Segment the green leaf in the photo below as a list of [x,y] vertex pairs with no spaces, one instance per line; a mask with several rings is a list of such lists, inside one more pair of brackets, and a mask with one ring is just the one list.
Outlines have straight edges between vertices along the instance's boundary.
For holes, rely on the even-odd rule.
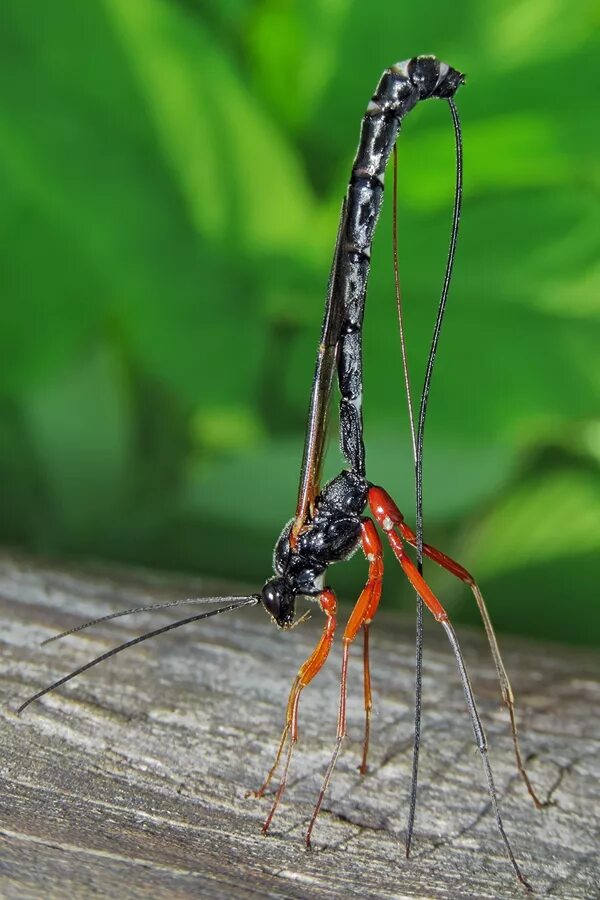
[[128,489],[127,477],[133,465],[133,422],[126,376],[118,358],[104,346],[93,346],[85,357],[80,358],[77,368],[69,368],[27,395],[25,417],[32,443],[37,453],[48,502],[46,509],[46,541],[52,546],[57,538],[53,533],[57,528],[72,549],[86,546],[89,541],[102,540],[102,532],[107,529],[120,529],[120,517]]
[[523,568],[557,559],[600,551],[600,480],[599,473],[568,471],[551,473],[529,481],[500,498],[466,538],[465,560],[475,560],[479,579],[485,579],[508,570]]
[[[273,123],[254,99],[233,61],[214,42],[200,20],[192,18],[174,5],[156,0],[132,0],[126,4],[113,0],[104,0],[128,58],[169,169],[175,179],[190,218],[203,235],[224,235],[257,249],[291,247],[305,234],[311,212],[311,197],[297,159],[282,139]],[[270,216],[263,215],[266,193],[281,200],[272,204]]]

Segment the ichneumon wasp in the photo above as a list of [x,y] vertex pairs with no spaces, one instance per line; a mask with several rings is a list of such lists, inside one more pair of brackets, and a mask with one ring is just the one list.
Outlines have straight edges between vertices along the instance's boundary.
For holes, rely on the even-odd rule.
[[[325,579],[329,565],[349,558],[361,547],[368,564],[368,578],[346,624],[342,639],[343,652],[336,742],[306,834],[307,847],[346,733],[346,686],[350,645],[361,632],[363,641],[365,732],[360,772],[366,772],[370,728],[371,698],[369,659],[369,629],[380,600],[383,576],[383,549],[376,522],[418,597],[415,746],[407,842],[408,856],[414,825],[419,750],[423,603],[445,630],[457,663],[496,823],[515,874],[525,887],[530,888],[516,860],[501,817],[483,728],[461,651],[447,613],[422,576],[423,554],[469,586],[480,611],[498,675],[503,700],[508,709],[518,770],[536,806],[541,806],[525,770],[518,741],[513,694],[481,592],[471,575],[461,565],[423,541],[422,500],[422,460],[425,417],[433,367],[453,267],[462,192],[462,145],[459,121],[453,97],[465,80],[461,73],[431,56],[419,56],[386,69],[363,117],[360,140],[340,218],[313,381],[295,516],[281,532],[274,551],[274,573],[259,593],[245,597],[185,599],[122,611],[83,624],[50,639],[60,638],[97,623],[137,612],[199,602],[227,602],[212,610],[181,619],[115,647],[34,694],[19,710],[100,662],[136,644],[192,622],[245,607],[262,605],[279,628],[294,626],[296,598],[300,596],[315,600],[325,617],[324,629],[315,649],[298,671],[289,695],[284,727],[274,762],[256,796],[263,796],[283,760],[283,772],[262,831],[267,832],[285,789],[290,762],[299,731],[299,703],[301,694],[325,664],[337,627],[337,599]],[[394,152],[394,197],[396,192],[396,142],[403,117],[420,101],[430,98],[447,100],[453,120],[457,152],[457,176],[452,233],[444,283],[424,382],[417,429],[414,420],[405,350],[396,251],[394,261],[400,331],[415,462],[417,497],[416,532],[411,529],[387,491],[367,480],[362,415],[362,329],[373,236],[383,200],[385,168]],[[347,468],[321,488],[327,417],[336,371],[339,390],[340,446]],[[417,565],[406,552],[406,544],[417,549]],[[396,219],[394,206],[394,243],[397,248]]]

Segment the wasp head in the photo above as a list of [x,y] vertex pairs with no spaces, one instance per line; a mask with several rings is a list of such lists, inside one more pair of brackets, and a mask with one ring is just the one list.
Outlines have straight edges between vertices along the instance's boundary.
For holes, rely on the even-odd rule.
[[266,582],[261,592],[261,601],[265,609],[271,616],[277,625],[282,628],[289,628],[293,623],[295,611],[295,595],[290,590],[284,578],[280,577],[273,577]]

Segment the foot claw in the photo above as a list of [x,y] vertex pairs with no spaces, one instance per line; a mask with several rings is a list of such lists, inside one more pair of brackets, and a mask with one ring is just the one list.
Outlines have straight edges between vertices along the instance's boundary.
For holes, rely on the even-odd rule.
[[264,791],[262,788],[257,790],[253,789],[247,790],[244,795],[244,799],[261,799],[264,795]]

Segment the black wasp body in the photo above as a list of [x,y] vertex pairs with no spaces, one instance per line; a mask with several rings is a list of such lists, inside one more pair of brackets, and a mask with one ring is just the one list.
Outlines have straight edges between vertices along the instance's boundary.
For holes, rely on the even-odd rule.
[[[284,528],[274,551],[274,569],[278,576],[266,582],[261,593],[262,604],[279,626],[288,627],[293,623],[295,600],[297,595],[316,596],[323,590],[323,577],[330,564],[347,559],[360,546],[361,518],[367,504],[368,484],[365,479],[365,457],[362,410],[363,375],[362,354],[362,331],[373,238],[383,201],[385,169],[397,139],[402,119],[421,99],[451,97],[464,80],[461,73],[431,56],[422,56],[396,64],[384,73],[363,117],[360,140],[343,206],[331,271],[328,295],[313,385],[301,474],[296,518]],[[336,367],[340,397],[339,414],[341,451],[349,468],[330,482],[317,494],[323,455],[327,410],[333,375]]]
[[350,558],[359,547],[361,536],[361,519],[366,506],[369,486],[365,479],[350,471],[345,471],[325,485],[315,502],[314,515],[298,536],[295,548],[290,545],[294,519],[286,525],[275,547],[273,562],[273,568],[277,575],[266,583],[261,592],[262,603],[280,627],[288,627],[293,624],[295,612],[295,600],[297,596],[318,597],[323,591],[325,573],[330,565]]

